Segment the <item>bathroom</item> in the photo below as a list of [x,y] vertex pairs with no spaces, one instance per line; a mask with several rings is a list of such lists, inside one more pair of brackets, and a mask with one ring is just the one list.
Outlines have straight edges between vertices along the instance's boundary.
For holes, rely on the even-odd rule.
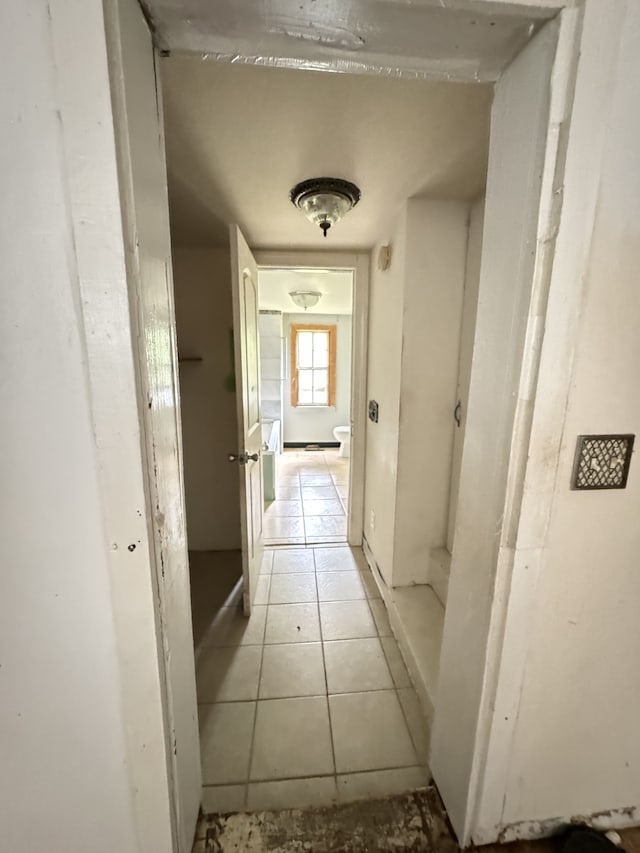
[[263,426],[263,463],[265,500],[264,539],[266,545],[289,544],[337,543],[346,541],[349,498],[349,485],[353,274],[350,270],[261,269],[259,274],[261,395]]

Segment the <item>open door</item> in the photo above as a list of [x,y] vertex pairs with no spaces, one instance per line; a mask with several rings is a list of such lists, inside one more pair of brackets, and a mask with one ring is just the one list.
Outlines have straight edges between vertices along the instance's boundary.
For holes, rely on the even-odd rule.
[[255,597],[258,575],[262,558],[263,492],[262,463],[261,457],[262,439],[260,404],[260,372],[258,330],[259,311],[257,265],[240,229],[235,225],[230,225],[230,234],[236,387],[238,438],[237,448],[229,456],[230,461],[238,465],[240,480],[241,543],[244,587],[243,600],[245,615],[249,615]]

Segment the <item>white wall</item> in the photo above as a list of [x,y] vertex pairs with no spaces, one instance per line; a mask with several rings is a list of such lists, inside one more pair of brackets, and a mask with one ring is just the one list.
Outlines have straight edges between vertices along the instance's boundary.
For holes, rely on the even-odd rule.
[[0,812],[4,847],[18,853],[41,849],[102,852],[170,851],[172,845],[149,546],[143,474],[102,4],[93,0],[72,7],[54,0],[25,4],[11,0],[0,7],[0,36],[5,66],[12,69],[12,83],[0,93],[6,123],[0,144],[3,182],[0,266],[2,287],[1,451],[3,588],[0,604],[2,774]]
[[408,202],[403,316],[400,415],[398,447],[398,468],[393,586],[427,582],[431,549],[445,546],[454,433],[454,418],[468,229],[468,206],[464,203],[415,199]]
[[[285,375],[283,407],[283,442],[305,443],[322,442],[336,442],[332,431],[336,426],[350,425],[351,384],[352,319],[350,315],[292,314],[283,314],[285,346]],[[336,407],[306,409],[302,407],[292,407],[290,392],[290,362],[291,324],[337,325],[336,356]]]
[[[379,569],[388,585],[392,583],[396,498],[397,460],[400,397],[406,230],[406,205],[397,215],[395,230],[383,242],[392,244],[393,254],[390,268],[383,272],[378,269],[377,258],[381,244],[374,247],[371,255],[368,352],[368,397],[379,403],[379,423],[366,422],[365,492],[364,499],[364,534]],[[376,523],[371,524],[373,511]]]
[[447,524],[447,550],[452,551],[459,486],[459,481],[467,417],[474,340],[480,275],[485,201],[483,197],[472,205],[470,212],[461,331],[456,400],[462,404],[459,411],[460,426],[455,429],[452,459],[449,504]]
[[[640,681],[638,677],[640,576],[638,572],[640,484],[637,451],[633,457],[626,491],[574,492],[569,487],[576,436],[582,433],[640,432],[640,403],[637,366],[640,362],[640,292],[637,285],[640,262],[640,116],[637,106],[640,96],[640,8],[636,2],[616,3],[588,0],[573,121],[569,139],[564,208],[551,287],[530,455],[514,576],[513,615],[508,619],[504,645],[523,649],[519,680],[503,665],[487,777],[477,833],[484,838],[498,823],[510,837],[549,829],[572,816],[598,814],[604,824],[640,823]],[[493,758],[501,758],[505,774],[498,777]]]
[[238,439],[235,395],[228,384],[233,372],[231,282],[230,257],[227,249],[198,249],[173,247],[173,258],[178,346],[181,357],[201,357],[201,362],[182,362],[180,368],[182,422],[188,542],[190,550],[231,550],[240,548],[239,488],[237,467],[228,463],[228,454],[236,452]]
[[379,423],[367,422],[367,455],[365,489],[365,535],[375,559],[388,585],[397,586],[427,582],[430,549],[445,545],[460,330],[466,256],[468,206],[455,202],[413,199],[406,203],[391,240],[393,247],[391,268],[385,273],[377,269],[377,246],[372,253],[368,396],[380,404]]

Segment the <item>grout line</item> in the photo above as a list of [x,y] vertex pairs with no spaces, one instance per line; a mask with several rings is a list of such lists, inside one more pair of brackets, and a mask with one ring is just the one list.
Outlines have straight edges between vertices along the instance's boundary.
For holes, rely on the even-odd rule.
[[[338,697],[347,696],[364,695],[374,693],[398,693],[398,688],[394,687],[388,688],[376,688],[368,690],[363,690],[303,695],[270,697],[259,699],[245,699],[198,702],[198,707],[222,705],[241,705],[260,702],[264,703],[303,699],[328,698],[328,696],[334,696]],[[341,641],[326,641],[329,642],[343,642]],[[413,689],[411,688],[401,688],[404,689]],[[244,784],[240,782],[236,784]]]
[[[249,784],[265,784],[289,781],[301,782],[308,779],[325,778],[336,778],[338,775],[343,776],[360,776],[371,773],[375,773],[396,770],[406,770],[415,768],[420,769],[425,769],[423,764],[415,763],[415,764],[378,767],[362,770],[354,770],[337,773],[316,773],[311,776],[298,776],[276,777],[252,780]],[[245,786],[244,782],[222,782],[213,784],[203,784],[202,788],[220,788],[232,786]]]
[[[247,767],[247,777],[245,785],[244,804],[245,809],[248,809],[249,786],[250,782],[257,722],[259,698],[264,656],[267,621],[269,613],[268,609],[269,605],[267,605],[267,610],[265,615],[264,626],[262,637],[260,661],[257,684],[254,716],[249,753],[249,759]],[[272,578],[275,555],[272,555],[270,578]],[[270,596],[271,581],[269,587],[268,601]]]
[[326,665],[325,648],[320,608],[320,604],[317,573],[317,567],[315,561],[315,550],[313,551],[314,563],[314,575],[318,600],[317,604],[321,647],[325,682],[326,700],[326,705],[329,728],[333,763],[335,788],[335,793],[337,798],[337,768],[334,739],[329,698],[328,678]]

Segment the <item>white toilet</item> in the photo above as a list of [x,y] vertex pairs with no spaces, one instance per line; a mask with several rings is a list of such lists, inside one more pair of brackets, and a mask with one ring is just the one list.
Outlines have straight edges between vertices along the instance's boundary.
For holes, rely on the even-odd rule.
[[350,435],[351,431],[350,426],[338,426],[334,428],[333,433],[336,440],[340,442],[339,457],[350,458]]

